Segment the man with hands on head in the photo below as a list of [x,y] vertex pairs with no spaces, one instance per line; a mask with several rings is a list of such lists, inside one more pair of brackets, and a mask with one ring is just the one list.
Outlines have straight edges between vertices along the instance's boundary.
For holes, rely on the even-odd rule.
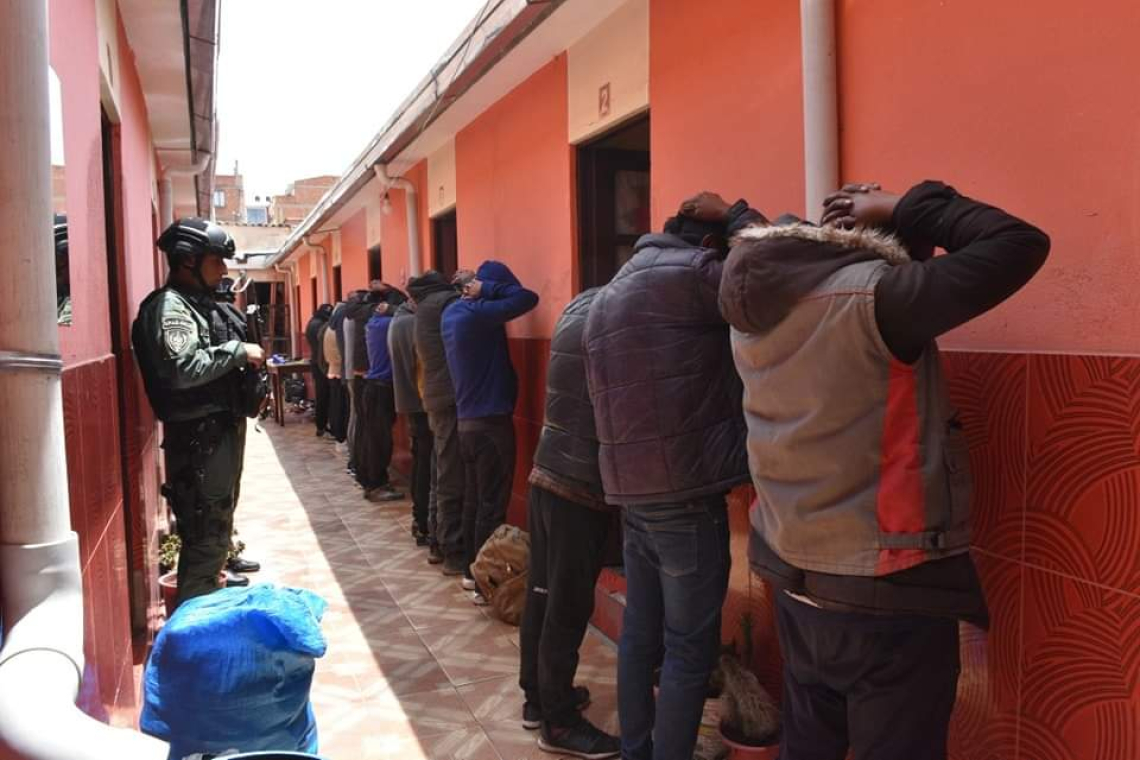
[[753,226],[742,231],[727,259],[720,287],[720,310],[732,328],[732,351],[743,384],[749,466],[757,493],[749,551],[750,567],[776,587],[778,633],[785,662],[781,758],[785,760],[842,760],[851,749],[856,760],[943,760],[958,683],[958,621],[988,626],[988,610],[969,551],[970,473],[962,426],[947,397],[936,338],[999,305],[1026,284],[1044,263],[1050,245],[1048,237],[1035,227],[995,207],[967,198],[941,182],[922,182],[900,197],[872,184],[849,185],[826,199],[822,225]]

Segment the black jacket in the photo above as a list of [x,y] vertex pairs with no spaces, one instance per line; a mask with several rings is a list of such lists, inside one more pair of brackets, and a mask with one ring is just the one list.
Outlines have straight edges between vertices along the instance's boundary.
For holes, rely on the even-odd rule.
[[444,309],[460,296],[439,272],[429,271],[420,277],[411,279],[408,284],[409,293],[416,300],[417,306],[414,337],[417,356],[423,367],[424,379],[422,398],[424,410],[428,412],[437,412],[455,406],[455,393],[446,357],[441,331],[441,322]]
[[721,495],[749,480],[741,382],[734,368],[727,325],[718,311],[717,295],[723,264],[723,252],[694,246],[671,234],[650,234],[639,239],[633,257],[595,297],[587,320],[585,340],[587,374],[600,445],[599,464],[607,502],[617,505],[676,503]]
[[583,339],[589,309],[599,289],[595,288],[579,294],[565,308],[554,329],[546,380],[545,416],[529,482],[582,505],[597,508],[606,506],[598,462],[598,444],[593,410],[587,385]]
[[323,375],[327,374],[327,362],[324,356],[323,343],[323,329],[328,323],[331,309],[316,311],[306,326],[305,334],[310,350],[310,362],[314,370]]

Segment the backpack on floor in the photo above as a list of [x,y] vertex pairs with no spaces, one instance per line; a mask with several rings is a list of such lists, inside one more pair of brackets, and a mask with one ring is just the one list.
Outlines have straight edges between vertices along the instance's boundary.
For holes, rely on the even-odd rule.
[[530,546],[528,533],[514,526],[504,525],[498,528],[484,544],[471,568],[475,580],[483,594],[488,600],[497,617],[511,625],[520,625],[528,588],[528,573]]

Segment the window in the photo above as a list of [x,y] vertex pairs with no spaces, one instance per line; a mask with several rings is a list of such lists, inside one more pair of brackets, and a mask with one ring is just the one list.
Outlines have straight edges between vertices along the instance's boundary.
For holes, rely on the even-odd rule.
[[256,225],[264,225],[268,224],[268,209],[265,207],[254,207],[246,209],[246,220],[247,224]]
[[226,194],[224,190],[218,189],[213,192],[213,206],[216,208],[224,208],[226,205]]

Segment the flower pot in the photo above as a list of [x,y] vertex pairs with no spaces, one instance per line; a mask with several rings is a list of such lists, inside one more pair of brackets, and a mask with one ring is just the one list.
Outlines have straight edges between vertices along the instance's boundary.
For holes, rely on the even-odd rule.
[[780,745],[778,739],[772,743],[760,744],[755,744],[728,728],[722,723],[720,727],[721,737],[725,745],[729,750],[728,756],[729,760],[775,760],[779,757]]
[[177,593],[177,571],[161,574],[158,580],[167,619],[171,617],[177,605],[176,601]]

